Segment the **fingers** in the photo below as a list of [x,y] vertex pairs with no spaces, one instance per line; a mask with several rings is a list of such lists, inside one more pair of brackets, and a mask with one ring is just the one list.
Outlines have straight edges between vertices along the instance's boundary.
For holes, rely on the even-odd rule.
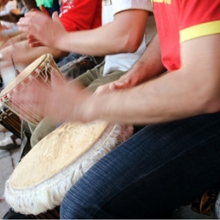
[[38,26],[39,21],[43,20],[45,16],[48,17],[45,14],[39,11],[32,11],[30,12],[25,14],[25,16],[19,19],[18,23],[17,21],[18,30],[25,32],[27,32],[31,34],[31,32],[34,28],[36,29],[39,25]]
[[40,4],[40,8],[39,6],[41,13],[42,11],[45,15],[50,16],[49,12],[41,5]]
[[28,42],[31,48],[32,46],[32,48],[37,47],[43,46],[45,45],[39,42],[35,42],[33,43]]
[[37,117],[40,117],[47,114],[47,109],[46,109],[48,101],[52,91],[50,87],[44,82],[36,79],[37,80],[34,80],[25,86],[23,90],[19,92],[19,94],[20,98],[15,102],[19,101],[19,106],[24,116],[29,112],[30,112]]
[[94,94],[98,94],[102,93],[107,92],[111,89],[109,89],[109,84],[104,85],[100,86],[99,86],[94,93]]
[[109,89],[110,91],[118,89],[122,89],[130,87],[127,81],[123,81],[125,80],[121,81],[120,79],[116,81],[109,84]]
[[52,16],[52,20],[56,23],[60,25],[60,27],[64,28],[63,27],[63,26],[61,22],[60,21],[59,16],[57,11],[53,12]]
[[29,18],[23,19],[25,18],[20,18],[18,22],[17,21],[18,30],[26,33],[30,32],[30,30],[31,30],[29,25],[30,21],[30,19]]
[[58,12],[56,11],[54,12],[53,12],[52,16],[52,20],[55,21],[59,20]]
[[110,84],[110,90],[119,89],[123,89],[128,88],[134,86],[132,78],[128,77],[130,76],[126,74],[122,76],[117,80],[115,81]]
[[44,46],[44,44],[38,40],[38,39],[33,36],[34,35],[29,34],[27,37],[28,43],[31,47],[35,47]]
[[18,24],[18,29],[28,34],[28,42],[31,47],[48,46],[54,48],[58,47],[57,39],[58,41],[59,39],[59,35],[61,35],[61,33],[65,31],[65,30],[60,21],[57,12],[54,12],[52,16],[53,19],[43,13],[38,11],[33,11],[35,12],[30,12],[26,14],[24,18],[21,18],[17,24]]
[[128,79],[121,78],[113,82],[109,83],[105,85],[99,86],[96,90],[94,94],[97,94],[109,92],[114,90],[119,89],[128,88],[129,86]]

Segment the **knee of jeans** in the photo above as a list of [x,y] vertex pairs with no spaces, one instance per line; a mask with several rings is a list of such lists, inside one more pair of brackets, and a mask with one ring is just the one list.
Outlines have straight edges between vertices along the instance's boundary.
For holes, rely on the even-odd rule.
[[78,219],[85,218],[84,210],[83,206],[84,206],[81,201],[79,201],[75,196],[74,198],[74,193],[72,194],[69,193],[68,196],[65,196],[61,204],[60,209],[60,219]]
[[83,182],[79,182],[81,183],[79,185],[78,182],[67,192],[64,198],[61,203],[60,208],[60,218],[63,219],[92,219],[100,208],[99,197],[93,193],[90,192],[91,189],[85,186]]

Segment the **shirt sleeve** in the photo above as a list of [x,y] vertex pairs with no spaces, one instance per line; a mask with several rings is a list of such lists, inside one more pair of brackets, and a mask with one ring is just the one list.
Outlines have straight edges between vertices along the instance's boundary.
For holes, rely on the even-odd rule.
[[183,42],[194,38],[220,33],[220,4],[219,0],[214,0],[210,1],[204,0],[193,0],[189,1],[181,0],[179,5],[180,9],[179,19],[180,35],[180,42]]
[[115,14],[121,11],[132,9],[140,9],[152,12],[152,7],[151,0],[112,0],[113,9],[113,13]]
[[[60,20],[64,27],[67,31],[71,31],[84,30],[91,29],[92,24],[94,19],[94,16],[96,16],[96,10],[98,6],[99,2],[101,6],[101,4],[100,0],[73,0],[72,3],[61,6]],[[101,26],[101,21],[100,24]]]

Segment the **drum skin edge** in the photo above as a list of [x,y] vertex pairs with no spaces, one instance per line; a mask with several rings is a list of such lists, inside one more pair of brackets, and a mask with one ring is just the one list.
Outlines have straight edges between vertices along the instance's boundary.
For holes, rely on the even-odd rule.
[[60,205],[62,200],[66,193],[77,180],[95,163],[113,149],[128,138],[133,134],[133,126],[121,124],[109,124],[105,131],[102,135],[86,153],[79,158],[72,164],[68,167],[62,170],[62,172],[56,174],[42,183],[36,186],[30,187],[24,190],[22,189],[14,189],[11,185],[10,181],[11,177],[6,181],[5,188],[4,196],[8,204],[17,212],[24,214],[30,214],[37,215],[43,213]]

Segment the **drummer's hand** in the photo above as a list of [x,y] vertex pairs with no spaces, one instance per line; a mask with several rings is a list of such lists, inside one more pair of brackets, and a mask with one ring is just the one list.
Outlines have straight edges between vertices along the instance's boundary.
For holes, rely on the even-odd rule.
[[84,90],[82,86],[75,82],[70,84],[65,80],[58,77],[52,72],[51,82],[52,88],[45,83],[41,83],[34,81],[27,85],[24,90],[18,93],[13,96],[12,103],[19,106],[23,116],[28,112],[32,115],[48,116],[52,120],[57,123],[68,121],[83,121],[82,114],[82,110],[87,111],[89,107],[84,107],[86,100],[90,98],[91,94]]
[[50,15],[46,8],[44,6],[40,5],[39,7],[41,12],[42,12],[49,17],[50,17]]
[[143,79],[142,75],[138,76],[139,75],[132,72],[127,72],[127,73],[123,75],[117,80],[104,85],[100,86],[96,89],[95,94],[97,94],[112,91],[118,89],[123,89],[131,87],[133,87],[139,84]]
[[55,49],[58,42],[66,32],[62,24],[59,19],[58,14],[57,12],[53,12],[52,19],[47,15],[41,12],[37,11],[32,11],[26,14],[25,13],[25,17],[21,18],[17,24],[19,30],[27,33],[28,35],[28,39],[30,46],[35,47],[44,45],[48,46]]
[[34,36],[29,34],[27,37],[28,43],[31,47],[36,47],[45,46],[45,44],[40,41],[35,37]]
[[[32,47],[36,47],[43,46],[45,45],[39,41],[32,35],[28,35],[28,41],[31,46],[32,44]],[[41,5],[39,7],[40,11],[49,17],[50,17],[50,15],[46,8]],[[33,9],[30,11],[35,11],[38,9]]]

